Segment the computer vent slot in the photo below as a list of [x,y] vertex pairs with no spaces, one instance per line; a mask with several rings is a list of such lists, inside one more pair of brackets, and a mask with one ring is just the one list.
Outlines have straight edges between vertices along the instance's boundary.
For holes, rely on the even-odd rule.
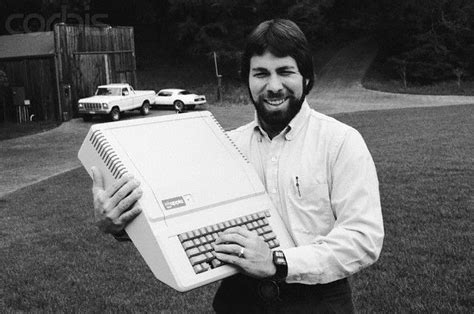
[[210,116],[214,121],[218,127],[222,130],[223,133],[227,138],[230,142],[236,149],[243,158],[247,163],[250,163],[246,156],[242,153],[240,149],[228,135],[226,131],[223,128],[216,118],[211,114]]
[[100,130],[96,130],[91,134],[90,141],[93,146],[104,163],[114,178],[118,179],[128,172],[126,168],[104,135]]

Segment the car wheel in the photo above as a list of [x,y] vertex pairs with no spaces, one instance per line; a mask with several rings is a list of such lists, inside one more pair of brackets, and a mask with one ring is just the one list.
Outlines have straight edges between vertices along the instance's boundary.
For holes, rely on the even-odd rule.
[[109,115],[110,115],[110,120],[113,121],[118,121],[120,118],[120,110],[116,107],[114,107],[111,111]]
[[84,116],[82,117],[84,122],[88,122],[92,121],[92,115],[88,114],[84,114],[86,115],[82,115]]
[[185,111],[185,106],[183,102],[179,100],[178,100],[174,102],[174,107],[179,113],[180,111],[180,113]]
[[150,110],[150,105],[148,101],[145,101],[142,106],[140,110],[141,114],[144,115],[148,115]]

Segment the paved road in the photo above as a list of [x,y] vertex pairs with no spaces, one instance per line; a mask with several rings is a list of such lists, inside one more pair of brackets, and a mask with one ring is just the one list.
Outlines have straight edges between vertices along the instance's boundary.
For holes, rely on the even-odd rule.
[[474,96],[453,96],[415,95],[392,93],[369,90],[363,88],[361,81],[371,63],[375,57],[377,52],[377,48],[374,42],[364,39],[353,43],[340,50],[323,69],[313,89],[308,98],[311,104],[314,104],[315,109],[327,114],[346,112],[402,108],[425,107],[468,104],[474,104]]
[[[316,83],[314,89],[308,97],[312,107],[325,114],[332,114],[346,112],[414,107],[437,106],[464,104],[474,104],[474,97],[460,96],[428,96],[395,94],[367,90],[362,87],[361,80],[377,51],[375,45],[369,41],[362,40],[354,43],[341,50],[327,65],[323,70]],[[39,134],[0,142],[0,198],[4,195],[18,189],[68,171],[80,166],[77,156],[77,152],[91,124],[85,123],[80,119],[74,119],[53,130]],[[232,121],[227,124],[223,123],[224,128],[233,127],[251,119],[253,115],[252,106],[228,106],[224,107],[212,106],[208,108],[220,122],[232,111],[239,114],[232,116],[242,116],[241,121]],[[152,115],[174,114],[174,112],[165,110],[153,110]],[[127,118],[141,117],[133,114]]]

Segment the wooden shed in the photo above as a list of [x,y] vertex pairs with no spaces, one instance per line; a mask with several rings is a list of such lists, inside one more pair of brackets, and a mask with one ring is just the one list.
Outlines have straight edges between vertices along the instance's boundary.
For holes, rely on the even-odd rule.
[[126,82],[136,87],[136,66],[133,27],[123,27],[70,25],[62,23],[54,25],[54,30],[50,32],[43,32],[0,36],[0,121],[20,121],[18,114],[20,108],[28,110],[28,116],[34,115],[36,120],[48,120],[65,121],[77,116],[77,101],[81,98],[91,96],[98,85],[104,84]]

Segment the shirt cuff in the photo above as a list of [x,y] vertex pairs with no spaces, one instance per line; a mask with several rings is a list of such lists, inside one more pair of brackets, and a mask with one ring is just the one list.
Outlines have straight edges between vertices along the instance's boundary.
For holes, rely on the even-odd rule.
[[116,240],[120,242],[131,241],[131,240],[128,235],[126,231],[123,228],[123,230],[117,233],[111,235],[116,239]]

